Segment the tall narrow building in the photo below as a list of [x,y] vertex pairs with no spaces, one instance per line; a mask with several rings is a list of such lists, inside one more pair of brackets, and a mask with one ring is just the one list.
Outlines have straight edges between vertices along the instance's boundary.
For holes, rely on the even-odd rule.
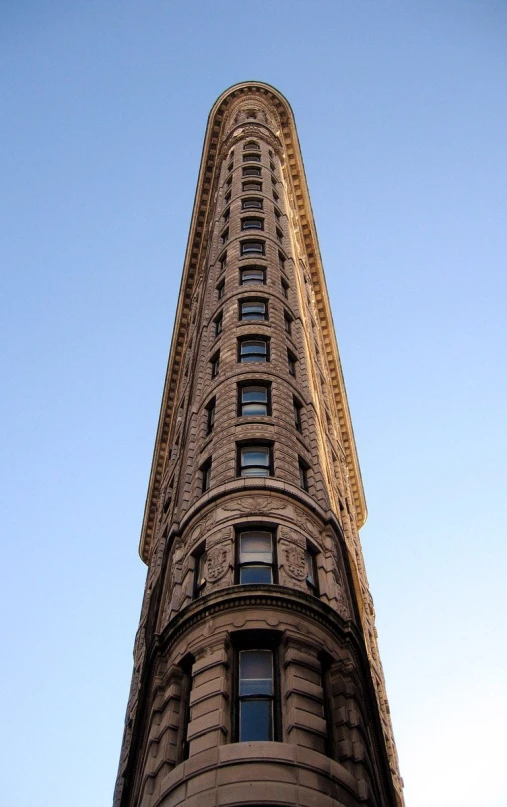
[[268,84],[248,82],[233,86],[216,101],[208,121],[151,471],[140,546],[148,574],[134,652],[134,667],[114,802],[115,807],[281,807],[403,807],[403,795],[375,631],[373,602],[369,591],[358,532],[366,517],[366,506],[330,308],[293,113],[286,99]]

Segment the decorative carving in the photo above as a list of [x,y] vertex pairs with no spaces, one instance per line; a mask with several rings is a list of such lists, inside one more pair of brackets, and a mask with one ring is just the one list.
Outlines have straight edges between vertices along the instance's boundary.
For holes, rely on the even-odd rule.
[[291,545],[285,549],[286,568],[288,573],[295,579],[302,581],[306,578],[306,562],[304,550],[300,547],[295,545]]
[[282,539],[289,542],[294,543],[304,548],[306,544],[306,540],[305,537],[293,529],[282,525],[280,533]]
[[299,526],[312,536],[316,538],[319,536],[319,531],[315,523],[307,516],[306,512],[298,508],[294,508],[295,517],[298,521]]
[[229,555],[228,549],[224,546],[219,545],[211,549],[207,552],[206,565],[206,579],[211,583],[216,583],[225,575],[229,567],[228,559]]
[[287,504],[272,498],[271,496],[256,496],[252,496],[230,500],[221,505],[222,509],[229,511],[238,512],[242,515],[252,513],[268,514],[277,511],[287,509]]

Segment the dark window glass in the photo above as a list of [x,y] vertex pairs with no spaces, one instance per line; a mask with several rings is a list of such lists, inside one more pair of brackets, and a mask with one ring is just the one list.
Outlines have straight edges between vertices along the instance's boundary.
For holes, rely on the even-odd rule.
[[262,174],[262,170],[260,167],[256,166],[245,166],[242,170],[243,176],[256,176],[260,177]]
[[220,268],[220,272],[224,271],[227,263],[227,251],[225,251],[222,255],[219,260]]
[[219,301],[223,298],[225,291],[225,280],[222,280],[217,286],[217,297]]
[[215,318],[214,322],[215,328],[215,336],[219,336],[222,332],[223,326],[223,314],[221,313]]
[[278,227],[276,230],[276,235],[279,242],[282,242],[283,238],[283,233]]
[[278,202],[279,200],[279,196],[277,192],[273,189],[273,198],[275,202]]
[[286,280],[282,278],[281,281],[282,293],[285,298],[288,298],[288,293],[289,285]]
[[239,652],[239,672],[238,676],[239,704],[239,742],[258,741],[269,741],[273,739],[274,709],[274,688],[273,655],[272,651],[266,650],[247,650]]
[[242,200],[242,209],[245,210],[255,209],[262,210],[263,208],[263,200],[259,198],[246,198]]
[[316,553],[309,547],[305,550],[306,579],[307,585],[311,593],[317,596],[318,594],[318,577],[317,570]]
[[300,432],[302,431],[301,414],[302,405],[294,396],[293,400],[294,414],[294,420],[296,429]]
[[299,462],[299,477],[300,485],[303,490],[308,491],[309,488],[308,483],[308,466],[300,457]]
[[207,411],[207,434],[209,434],[213,431],[215,420],[216,404],[216,400],[214,397],[207,405],[206,409]]
[[266,302],[258,300],[248,300],[240,303],[240,318],[242,321],[259,320],[267,320],[267,306]]
[[269,401],[268,390],[267,386],[253,385],[239,387],[239,414],[242,416],[267,416],[269,413]]
[[284,312],[284,327],[287,334],[289,335],[291,334],[292,326],[292,317],[286,312]]
[[206,569],[206,555],[204,543],[196,553],[194,557],[194,597],[197,598],[202,595],[204,587],[206,583],[205,571]]
[[240,285],[246,285],[265,284],[266,280],[266,273],[264,268],[256,267],[246,267],[240,270]]
[[255,254],[264,255],[265,249],[265,241],[253,241],[247,241],[241,242],[241,255]]
[[243,156],[243,162],[259,162],[261,161],[261,157],[259,153],[244,153]]
[[239,533],[239,584],[271,584],[273,580],[273,536],[271,532],[254,530]]
[[229,220],[230,216],[230,209],[229,207],[224,211],[223,216],[224,222],[226,222]]
[[264,230],[264,220],[260,218],[243,218],[241,221],[241,228],[243,231],[248,230]]
[[284,255],[280,252],[278,254],[279,261],[279,265],[282,270],[285,269],[285,264],[286,260]]
[[262,192],[262,182],[254,180],[249,180],[242,183],[242,191],[245,192],[251,191]]
[[214,378],[218,375],[219,369],[220,357],[220,353],[219,351],[211,358],[210,362],[211,366],[211,372],[212,378]]
[[275,170],[275,166],[274,162],[270,160],[270,169],[273,173]]
[[227,243],[227,242],[229,238],[229,230],[228,228],[222,232],[221,237],[221,243],[223,244]]
[[240,361],[244,363],[247,362],[264,362],[268,361],[268,349],[267,341],[263,340],[247,340],[240,342]]
[[244,150],[260,150],[260,147],[258,143],[254,141],[248,141],[243,147]]
[[270,447],[258,445],[252,445],[250,446],[244,446],[240,448],[240,476],[247,477],[266,477],[270,475],[271,455]]
[[288,368],[289,374],[293,375],[291,376],[296,376],[296,362],[297,360],[294,354],[290,351],[289,350],[287,354],[288,362]]
[[225,203],[227,204],[230,202],[231,198],[231,193],[232,192],[228,191],[225,196],[224,199]]
[[201,468],[202,480],[202,491],[203,493],[210,488],[211,480],[211,473],[212,461],[210,457],[203,465]]
[[275,207],[274,208],[274,212],[277,222],[280,222],[281,216],[281,214],[279,210]]

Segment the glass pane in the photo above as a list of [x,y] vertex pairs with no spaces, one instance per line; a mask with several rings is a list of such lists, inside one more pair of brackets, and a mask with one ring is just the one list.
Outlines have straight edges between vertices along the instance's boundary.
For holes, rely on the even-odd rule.
[[266,308],[265,303],[259,302],[249,302],[247,303],[242,303],[241,308],[242,319],[265,319],[265,314]]
[[264,274],[262,270],[243,270],[241,276],[242,284],[263,283],[264,281]]
[[250,466],[264,466],[269,467],[269,448],[247,448],[241,450],[241,462],[242,468],[246,468]]
[[314,586],[314,567],[313,556],[309,551],[305,551],[306,575],[308,583]]
[[257,695],[273,695],[273,675],[272,652],[268,650],[249,650],[240,652],[240,696]]
[[242,390],[242,399],[244,403],[253,402],[267,402],[267,391],[266,387],[244,387]]
[[240,725],[239,738],[240,742],[251,741],[268,741],[272,739],[272,702],[269,700],[256,700],[240,702]]
[[270,584],[273,582],[272,575],[272,568],[269,566],[251,566],[245,566],[240,569],[240,584]]
[[253,229],[257,229],[262,230],[262,221],[257,219],[247,219],[242,221],[242,229],[244,230]]
[[264,360],[266,353],[266,342],[243,342],[241,345],[241,354],[243,361],[260,361]]
[[267,407],[265,404],[255,403],[251,403],[249,404],[243,404],[242,409],[242,416],[267,416]]
[[269,477],[269,468],[253,466],[252,467],[242,468],[241,472],[241,476],[246,477]]
[[246,532],[240,534],[240,563],[245,563],[254,562],[272,564],[272,535],[268,532]]

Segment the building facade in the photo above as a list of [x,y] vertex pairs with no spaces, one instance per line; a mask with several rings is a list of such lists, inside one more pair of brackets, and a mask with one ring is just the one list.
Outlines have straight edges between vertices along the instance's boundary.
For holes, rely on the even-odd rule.
[[374,624],[374,613],[358,533],[366,517],[366,507],[331,314],[293,114],[284,96],[262,82],[234,85],[216,101],[208,121],[157,434],[139,551],[149,570],[134,651],[134,668],[113,807],[250,807],[279,805],[325,807],[403,807],[403,796]]

